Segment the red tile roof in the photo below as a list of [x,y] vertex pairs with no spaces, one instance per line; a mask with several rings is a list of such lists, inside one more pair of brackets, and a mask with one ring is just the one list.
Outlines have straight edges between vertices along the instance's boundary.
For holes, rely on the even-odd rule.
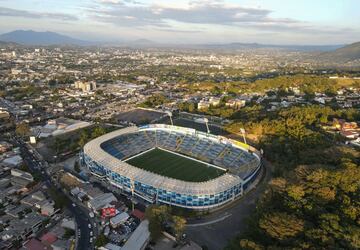
[[136,217],[141,220],[144,220],[145,216],[145,214],[139,210],[138,209],[134,209],[134,211],[130,214]]
[[28,241],[28,242],[24,244],[24,248],[28,250],[52,250],[52,247],[48,246],[46,246],[38,240],[34,238],[32,238],[32,239]]
[[49,232],[45,234],[40,238],[40,239],[42,243],[49,245],[50,245],[56,241],[57,241],[57,236],[54,234],[50,232]]

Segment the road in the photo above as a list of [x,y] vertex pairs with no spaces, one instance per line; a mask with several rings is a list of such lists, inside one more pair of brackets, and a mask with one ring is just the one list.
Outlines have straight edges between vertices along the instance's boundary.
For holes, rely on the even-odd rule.
[[[187,226],[186,232],[189,238],[201,246],[207,246],[209,250],[216,250],[223,249],[228,243],[232,239],[237,235],[245,231],[247,224],[247,220],[256,207],[256,202],[259,197],[264,191],[268,182],[271,177],[270,170],[266,169],[262,180],[257,187],[245,195],[239,200],[220,211],[215,212],[204,219],[198,220]],[[265,165],[269,167],[269,164]]]
[[[91,230],[88,225],[90,224],[92,229],[93,225],[94,226],[87,212],[77,206],[73,206],[73,203],[68,203],[67,209],[74,215],[77,226],[77,230],[76,235],[78,244],[76,249],[83,250],[94,249],[93,243],[90,243],[90,232]],[[16,145],[20,147],[22,155],[26,164],[30,168],[31,172],[40,174],[45,185],[49,188],[54,188],[60,193],[66,195],[60,187],[53,183],[51,178],[44,169],[46,162],[40,160],[34,153],[30,151],[25,142],[20,139],[14,138]]]

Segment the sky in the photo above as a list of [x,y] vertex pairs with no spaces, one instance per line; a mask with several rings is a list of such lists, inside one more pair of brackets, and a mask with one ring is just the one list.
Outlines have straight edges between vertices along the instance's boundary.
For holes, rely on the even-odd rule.
[[0,0],[0,33],[18,30],[52,31],[67,35],[84,40],[113,42],[120,41],[131,41],[139,39],[147,39],[155,42],[180,44],[193,43],[230,43],[235,42],[273,44],[315,45],[346,44],[360,41],[360,0],[193,0],[159,0],[155,1],[147,0]]

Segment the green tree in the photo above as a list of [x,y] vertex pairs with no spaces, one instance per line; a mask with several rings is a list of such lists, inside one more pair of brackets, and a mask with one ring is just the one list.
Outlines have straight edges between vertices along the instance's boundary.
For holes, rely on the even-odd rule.
[[185,229],[186,223],[186,219],[180,216],[178,216],[174,215],[173,217],[172,215],[173,226],[176,236],[177,239],[179,240],[181,238],[183,233]]
[[295,236],[304,230],[304,221],[298,218],[293,215],[288,214],[279,212],[275,212],[273,213],[265,214],[263,218],[259,222],[259,227],[263,229],[267,234],[275,239],[279,240],[283,240],[287,238]]
[[106,245],[109,241],[109,240],[104,234],[100,234],[96,239],[95,243],[96,247],[100,247]]
[[29,123],[21,122],[20,124],[16,125],[16,134],[23,137],[29,135],[30,133],[30,128],[28,124]]
[[75,235],[75,231],[71,229],[65,228],[65,232],[63,236],[65,238],[63,239],[68,239],[73,236]]
[[89,137],[85,130],[82,130],[80,134],[79,140],[78,143],[81,148],[83,148],[86,143],[88,142],[89,138]]
[[149,221],[149,228],[150,234],[152,239],[156,241],[161,236],[161,232],[163,231],[165,223],[170,221],[171,217],[170,212],[171,212],[170,208],[164,205],[160,205],[160,206],[156,205],[152,205],[146,208],[145,215],[146,217]]
[[106,130],[102,127],[97,126],[97,127],[94,128],[92,134],[91,133],[91,138],[96,138],[100,136],[105,134],[106,132]]

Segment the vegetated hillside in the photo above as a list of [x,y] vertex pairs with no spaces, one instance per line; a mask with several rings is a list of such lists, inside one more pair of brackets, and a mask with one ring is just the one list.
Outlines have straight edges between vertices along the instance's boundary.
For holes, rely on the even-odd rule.
[[360,58],[360,42],[358,42],[343,47],[331,52],[328,52],[320,54],[319,59],[326,60],[330,60],[335,62],[340,61],[348,61],[359,60]]
[[80,40],[53,32],[38,32],[30,30],[24,31],[26,30],[18,30],[0,35],[0,41],[7,42],[12,42],[21,44],[26,45],[88,45],[89,43],[85,41]]

